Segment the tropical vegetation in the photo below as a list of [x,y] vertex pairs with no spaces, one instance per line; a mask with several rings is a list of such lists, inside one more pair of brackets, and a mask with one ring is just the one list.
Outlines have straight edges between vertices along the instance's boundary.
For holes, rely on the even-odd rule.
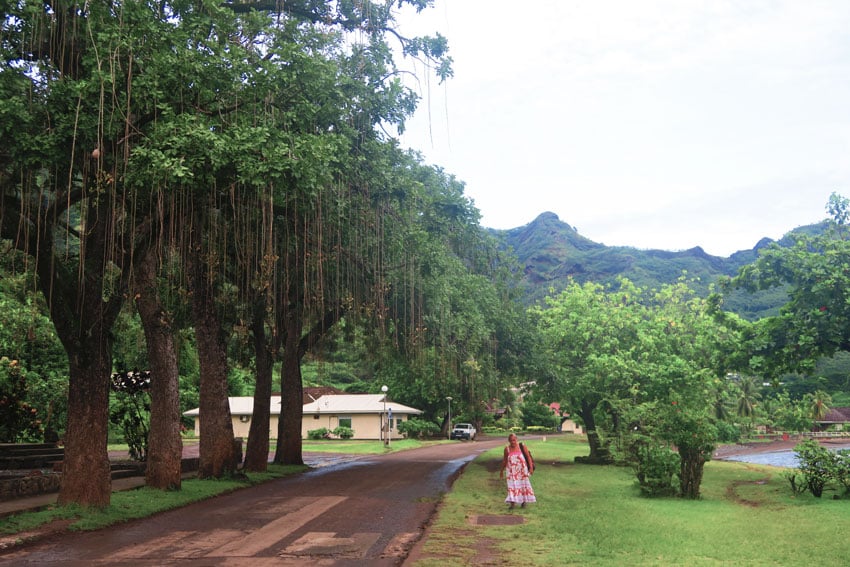
[[[451,58],[444,37],[407,37],[397,21],[398,9],[425,10],[430,0],[315,2],[88,2],[7,2],[0,43],[0,251],[0,436],[7,442],[62,439],[66,450],[59,504],[106,508],[111,498],[107,443],[120,439],[146,464],[146,485],[167,491],[181,488],[182,411],[198,406],[203,417],[199,477],[226,478],[239,468],[262,474],[272,448],[276,464],[302,466],[301,413],[304,385],[333,386],[349,392],[377,392],[385,384],[394,398],[424,410],[424,421],[407,426],[410,437],[445,436],[452,421],[473,422],[478,429],[556,428],[568,415],[586,427],[590,462],[629,464],[644,493],[700,498],[704,468],[716,443],[762,430],[809,430],[837,404],[850,403],[848,201],[833,194],[824,224],[721,262],[696,249],[688,254],[608,250],[570,231],[568,256],[556,238],[541,239],[539,230],[560,222],[549,213],[514,235],[487,231],[459,179],[398,144],[397,137],[421,95],[404,80],[410,60],[442,81],[452,76]],[[239,463],[227,397],[253,395],[255,408],[243,460]],[[278,432],[269,440],[270,398],[276,390],[283,400]]]

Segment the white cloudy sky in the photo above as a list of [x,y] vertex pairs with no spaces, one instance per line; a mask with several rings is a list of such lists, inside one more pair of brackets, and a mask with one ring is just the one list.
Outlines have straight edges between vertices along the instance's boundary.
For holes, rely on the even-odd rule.
[[404,16],[401,31],[408,35],[439,32],[448,37],[456,76],[441,86],[419,68],[421,105],[401,143],[422,151],[428,163],[440,165],[466,183],[466,193],[481,211],[483,226],[504,229],[525,225],[544,211],[552,211],[587,237],[605,244],[676,250],[700,245],[711,254],[725,256],[737,250],[750,248],[762,237],[780,238],[788,230],[826,218],[825,205],[831,192],[850,194],[850,0],[436,0],[434,8],[412,19]]

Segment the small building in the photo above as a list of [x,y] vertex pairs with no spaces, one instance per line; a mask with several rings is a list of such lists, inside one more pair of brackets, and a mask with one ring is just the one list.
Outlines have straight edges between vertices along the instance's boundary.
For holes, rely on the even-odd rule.
[[560,418],[559,432],[583,435],[583,428],[572,419],[570,418],[570,414],[566,411],[562,409],[560,403],[556,402],[548,404],[551,410]]
[[820,420],[817,420],[817,424],[820,429],[824,429],[833,428],[838,431],[846,431],[850,430],[850,407],[836,407],[829,410],[824,418]]
[[[422,415],[423,411],[394,402],[384,402],[384,394],[325,394],[302,406],[302,438],[306,438],[309,431],[325,428],[331,431],[341,426],[348,427],[354,431],[353,439],[383,439],[382,428],[389,416],[390,440],[404,437],[398,431],[398,424],[415,416]],[[253,413],[253,397],[228,397],[234,432],[234,436],[247,438]],[[270,402],[270,415],[269,434],[270,438],[276,438],[281,407],[281,396],[272,396]],[[200,416],[199,407],[183,413],[194,420],[195,435],[200,436]]]

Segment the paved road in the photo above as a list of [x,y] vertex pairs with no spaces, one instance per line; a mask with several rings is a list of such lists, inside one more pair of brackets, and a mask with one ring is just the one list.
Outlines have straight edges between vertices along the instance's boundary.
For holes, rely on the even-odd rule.
[[292,477],[281,479],[123,525],[83,534],[65,534],[0,555],[0,565],[45,565],[78,566],[117,565],[162,566],[167,565],[255,567],[274,566],[384,566],[401,565],[415,542],[421,538],[442,494],[449,488],[457,472],[478,454],[505,442],[500,437],[472,442],[461,442],[378,456],[368,456],[319,468]]

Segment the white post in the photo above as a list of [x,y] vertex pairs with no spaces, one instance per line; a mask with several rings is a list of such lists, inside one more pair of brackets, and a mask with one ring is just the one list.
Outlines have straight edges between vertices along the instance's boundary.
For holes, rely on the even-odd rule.
[[384,420],[387,419],[386,411],[386,405],[388,388],[385,384],[380,388],[384,395],[383,400],[383,409],[381,431],[382,429],[382,437],[385,445],[389,446],[389,424],[388,419],[386,422],[386,427],[384,424]]
[[451,437],[452,424],[451,417],[451,402],[453,398],[449,395],[446,399],[448,403],[448,414],[447,435],[450,439]]

